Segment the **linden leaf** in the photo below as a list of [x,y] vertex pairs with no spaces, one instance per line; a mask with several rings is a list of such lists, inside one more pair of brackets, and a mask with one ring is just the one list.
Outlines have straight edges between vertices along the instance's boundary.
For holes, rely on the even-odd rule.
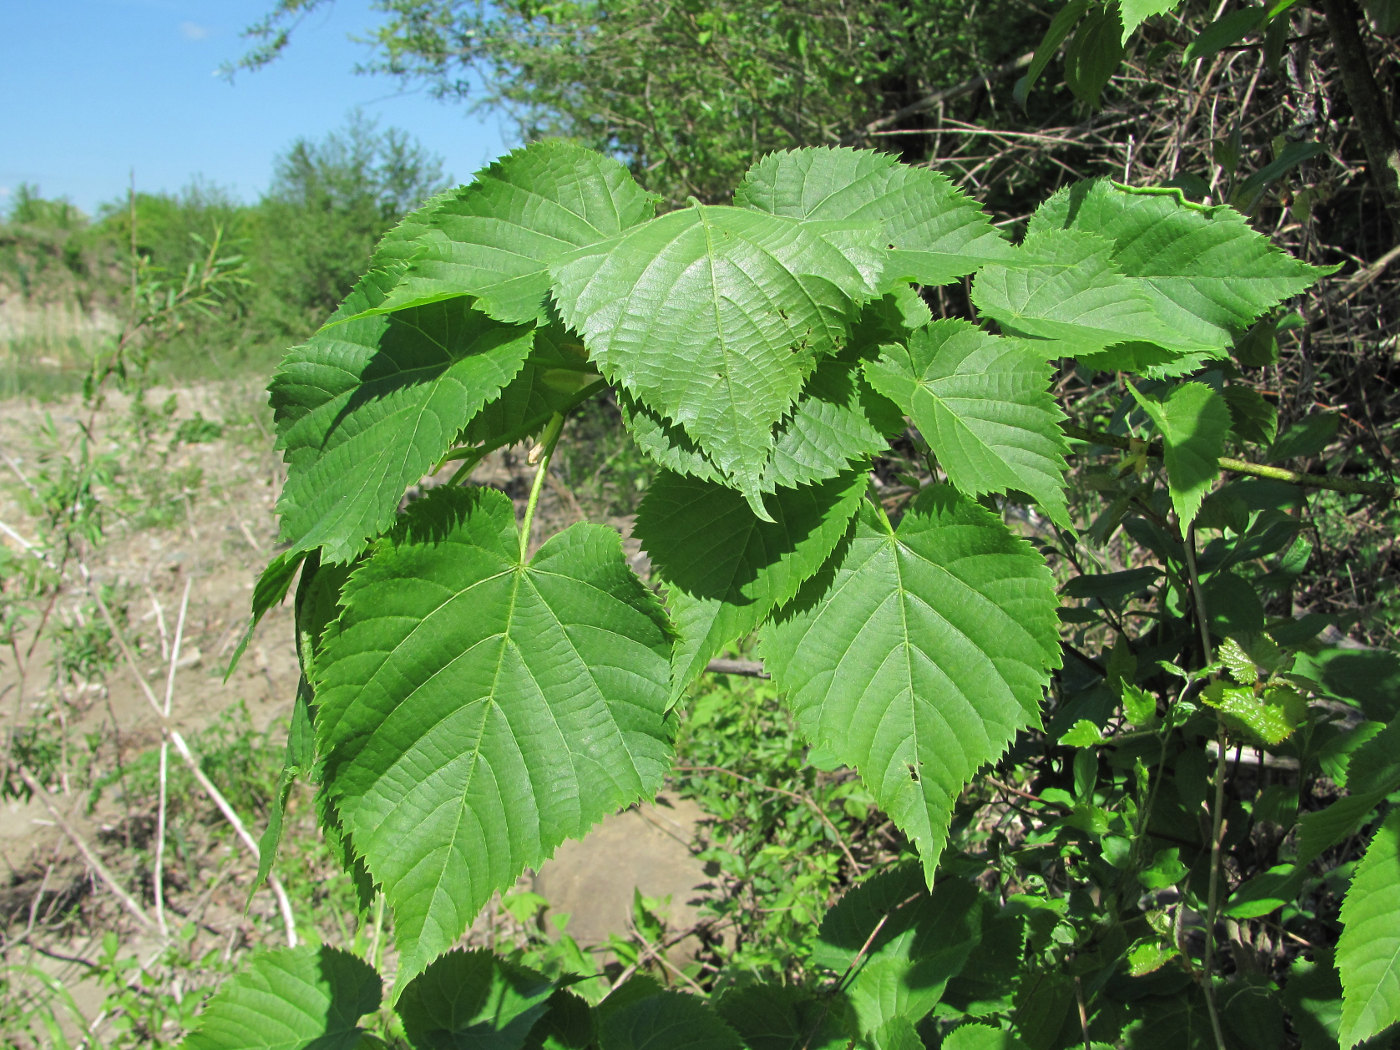
[[513,507],[506,496],[491,490],[440,489],[411,506],[405,524],[355,569],[343,591],[344,611],[317,662],[317,734],[328,787],[346,831],[394,910],[401,987],[453,944],[494,891],[508,888],[524,868],[538,866],[566,837],[579,837],[606,814],[656,792],[669,765],[671,728],[664,716],[668,696],[670,632],[662,609],[626,564],[617,532],[581,522],[550,539],[523,565]]
[[1039,705],[1052,668],[1060,663],[1054,583],[1042,557],[991,514],[948,485],[926,489],[894,530],[878,509],[866,503],[856,518],[852,538],[760,635],[765,667],[786,695],[805,736],[860,772],[879,805],[917,845],[930,880],[946,837],[955,799],[979,767],[999,757],[1020,729],[1039,724]]

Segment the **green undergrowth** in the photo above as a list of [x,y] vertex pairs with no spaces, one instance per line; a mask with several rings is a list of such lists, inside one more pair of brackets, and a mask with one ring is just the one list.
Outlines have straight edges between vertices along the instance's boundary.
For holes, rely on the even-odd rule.
[[[1242,371],[1276,360],[1290,300],[1329,275],[1281,252],[1231,207],[1196,205],[1174,190],[1086,181],[1050,195],[1015,243],[945,177],[866,150],[792,150],[755,163],[727,204],[664,212],[615,160],[555,141],[520,150],[404,219],[326,327],[286,356],[269,389],[288,479],[278,506],[285,546],[257,581],[253,622],[293,590],[301,680],[258,879],[293,845],[282,805],[300,779],[315,785],[316,821],[394,952],[316,946],[258,954],[210,1001],[188,1050],[254,1045],[472,1046],[485,1037],[512,1050],[804,1050],[846,1048],[1351,1046],[1386,1034],[1400,1013],[1387,894],[1395,883],[1395,653],[1335,645],[1333,618],[1296,608],[1314,562],[1316,490],[1389,507],[1393,488],[1300,470],[1329,448],[1337,420],[1324,412],[1280,428],[1277,407]],[[706,847],[725,891],[711,904],[723,942],[671,987],[633,961],[606,981],[568,955],[463,949],[461,935],[560,843],[678,778],[721,818]],[[632,528],[655,576],[642,580],[614,524],[537,517],[575,433],[591,446],[571,484],[594,483],[606,518],[620,495],[592,436],[591,398],[616,408],[650,474]],[[521,507],[471,474],[496,448],[525,442],[534,481]],[[751,637],[770,683],[714,689],[710,662]],[[933,318],[921,290],[961,281],[974,317]],[[404,505],[406,487],[455,463],[454,481]],[[295,1017],[276,1038],[245,1020],[269,1012]],[[637,903],[637,929],[655,932],[646,902]]]

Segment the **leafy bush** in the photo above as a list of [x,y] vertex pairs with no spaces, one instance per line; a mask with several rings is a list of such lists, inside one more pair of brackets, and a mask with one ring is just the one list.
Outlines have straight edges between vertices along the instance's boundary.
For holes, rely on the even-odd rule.
[[[1325,617],[1294,617],[1290,596],[1312,553],[1301,531],[1313,488],[1389,498],[1386,487],[1289,469],[1317,440],[1312,424],[1278,435],[1273,405],[1239,375],[1259,329],[1325,272],[1282,254],[1229,207],[1200,207],[1173,191],[1084,182],[1049,197],[1015,245],[943,177],[867,151],[805,150],[770,155],[747,172],[732,204],[662,213],[617,162],[562,142],[519,150],[407,218],[380,245],[371,268],[323,330],[289,354],[270,389],[289,476],[279,505],[287,547],[258,581],[255,617],[282,598],[300,566],[296,625],[304,675],[284,775],[316,781],[323,830],[393,913],[397,963],[391,996],[408,1044],[582,1047],[1285,1045],[1289,1032],[1350,1047],[1400,1020],[1386,895],[1394,885],[1395,656],[1321,645]],[[678,707],[715,657],[756,630],[759,651],[819,770],[849,769],[902,835],[909,859],[868,874],[819,921],[805,982],[729,985],[709,1003],[635,978],[591,1006],[556,980],[456,943],[489,897],[610,811],[656,792],[671,767]],[[352,1042],[381,997],[380,976],[348,953],[308,947],[261,954],[212,1001],[189,1048]],[[634,441],[660,468],[637,512],[636,531],[665,590],[664,603],[629,568],[615,530],[580,522],[534,546],[534,511],[568,415],[610,385]],[[469,483],[486,451],[529,439],[537,474],[520,522],[505,495]],[[918,290],[967,277],[978,320],[933,319]],[[1051,395],[1056,361],[1070,393],[1076,376],[1117,374],[1085,408]],[[456,480],[399,510],[404,490],[436,466],[457,462]],[[1347,888],[1348,841],[1381,821]],[[277,1008],[283,1030],[247,1022]],[[1086,462],[1068,498],[1068,457]],[[907,449],[899,470],[876,461]]]

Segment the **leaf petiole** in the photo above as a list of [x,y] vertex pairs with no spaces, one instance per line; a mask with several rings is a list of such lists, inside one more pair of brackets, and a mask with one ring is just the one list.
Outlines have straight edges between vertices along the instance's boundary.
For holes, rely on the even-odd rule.
[[532,522],[545,477],[565,419],[564,413],[556,412],[551,418],[538,443],[530,451],[528,461],[537,467],[520,530],[520,564],[524,564],[527,559]]

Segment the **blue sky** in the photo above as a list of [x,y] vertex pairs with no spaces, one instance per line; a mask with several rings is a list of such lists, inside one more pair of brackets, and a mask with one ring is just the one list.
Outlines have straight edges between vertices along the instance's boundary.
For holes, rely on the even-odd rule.
[[231,83],[217,74],[221,64],[236,59],[248,48],[240,33],[269,9],[272,0],[0,0],[0,214],[20,182],[33,183],[46,198],[66,197],[91,215],[101,203],[123,198],[132,172],[138,191],[175,193],[199,177],[251,203],[269,186],[275,157],[299,137],[318,138],[342,126],[356,106],[384,127],[401,127],[443,160],[444,172],[461,182],[505,150],[509,129],[495,116],[470,115],[462,106],[433,101],[424,90],[405,94],[393,78],[353,74],[354,65],[368,57],[368,49],[349,40],[382,20],[367,0],[342,0],[305,18],[281,60],[257,73],[240,73]]

